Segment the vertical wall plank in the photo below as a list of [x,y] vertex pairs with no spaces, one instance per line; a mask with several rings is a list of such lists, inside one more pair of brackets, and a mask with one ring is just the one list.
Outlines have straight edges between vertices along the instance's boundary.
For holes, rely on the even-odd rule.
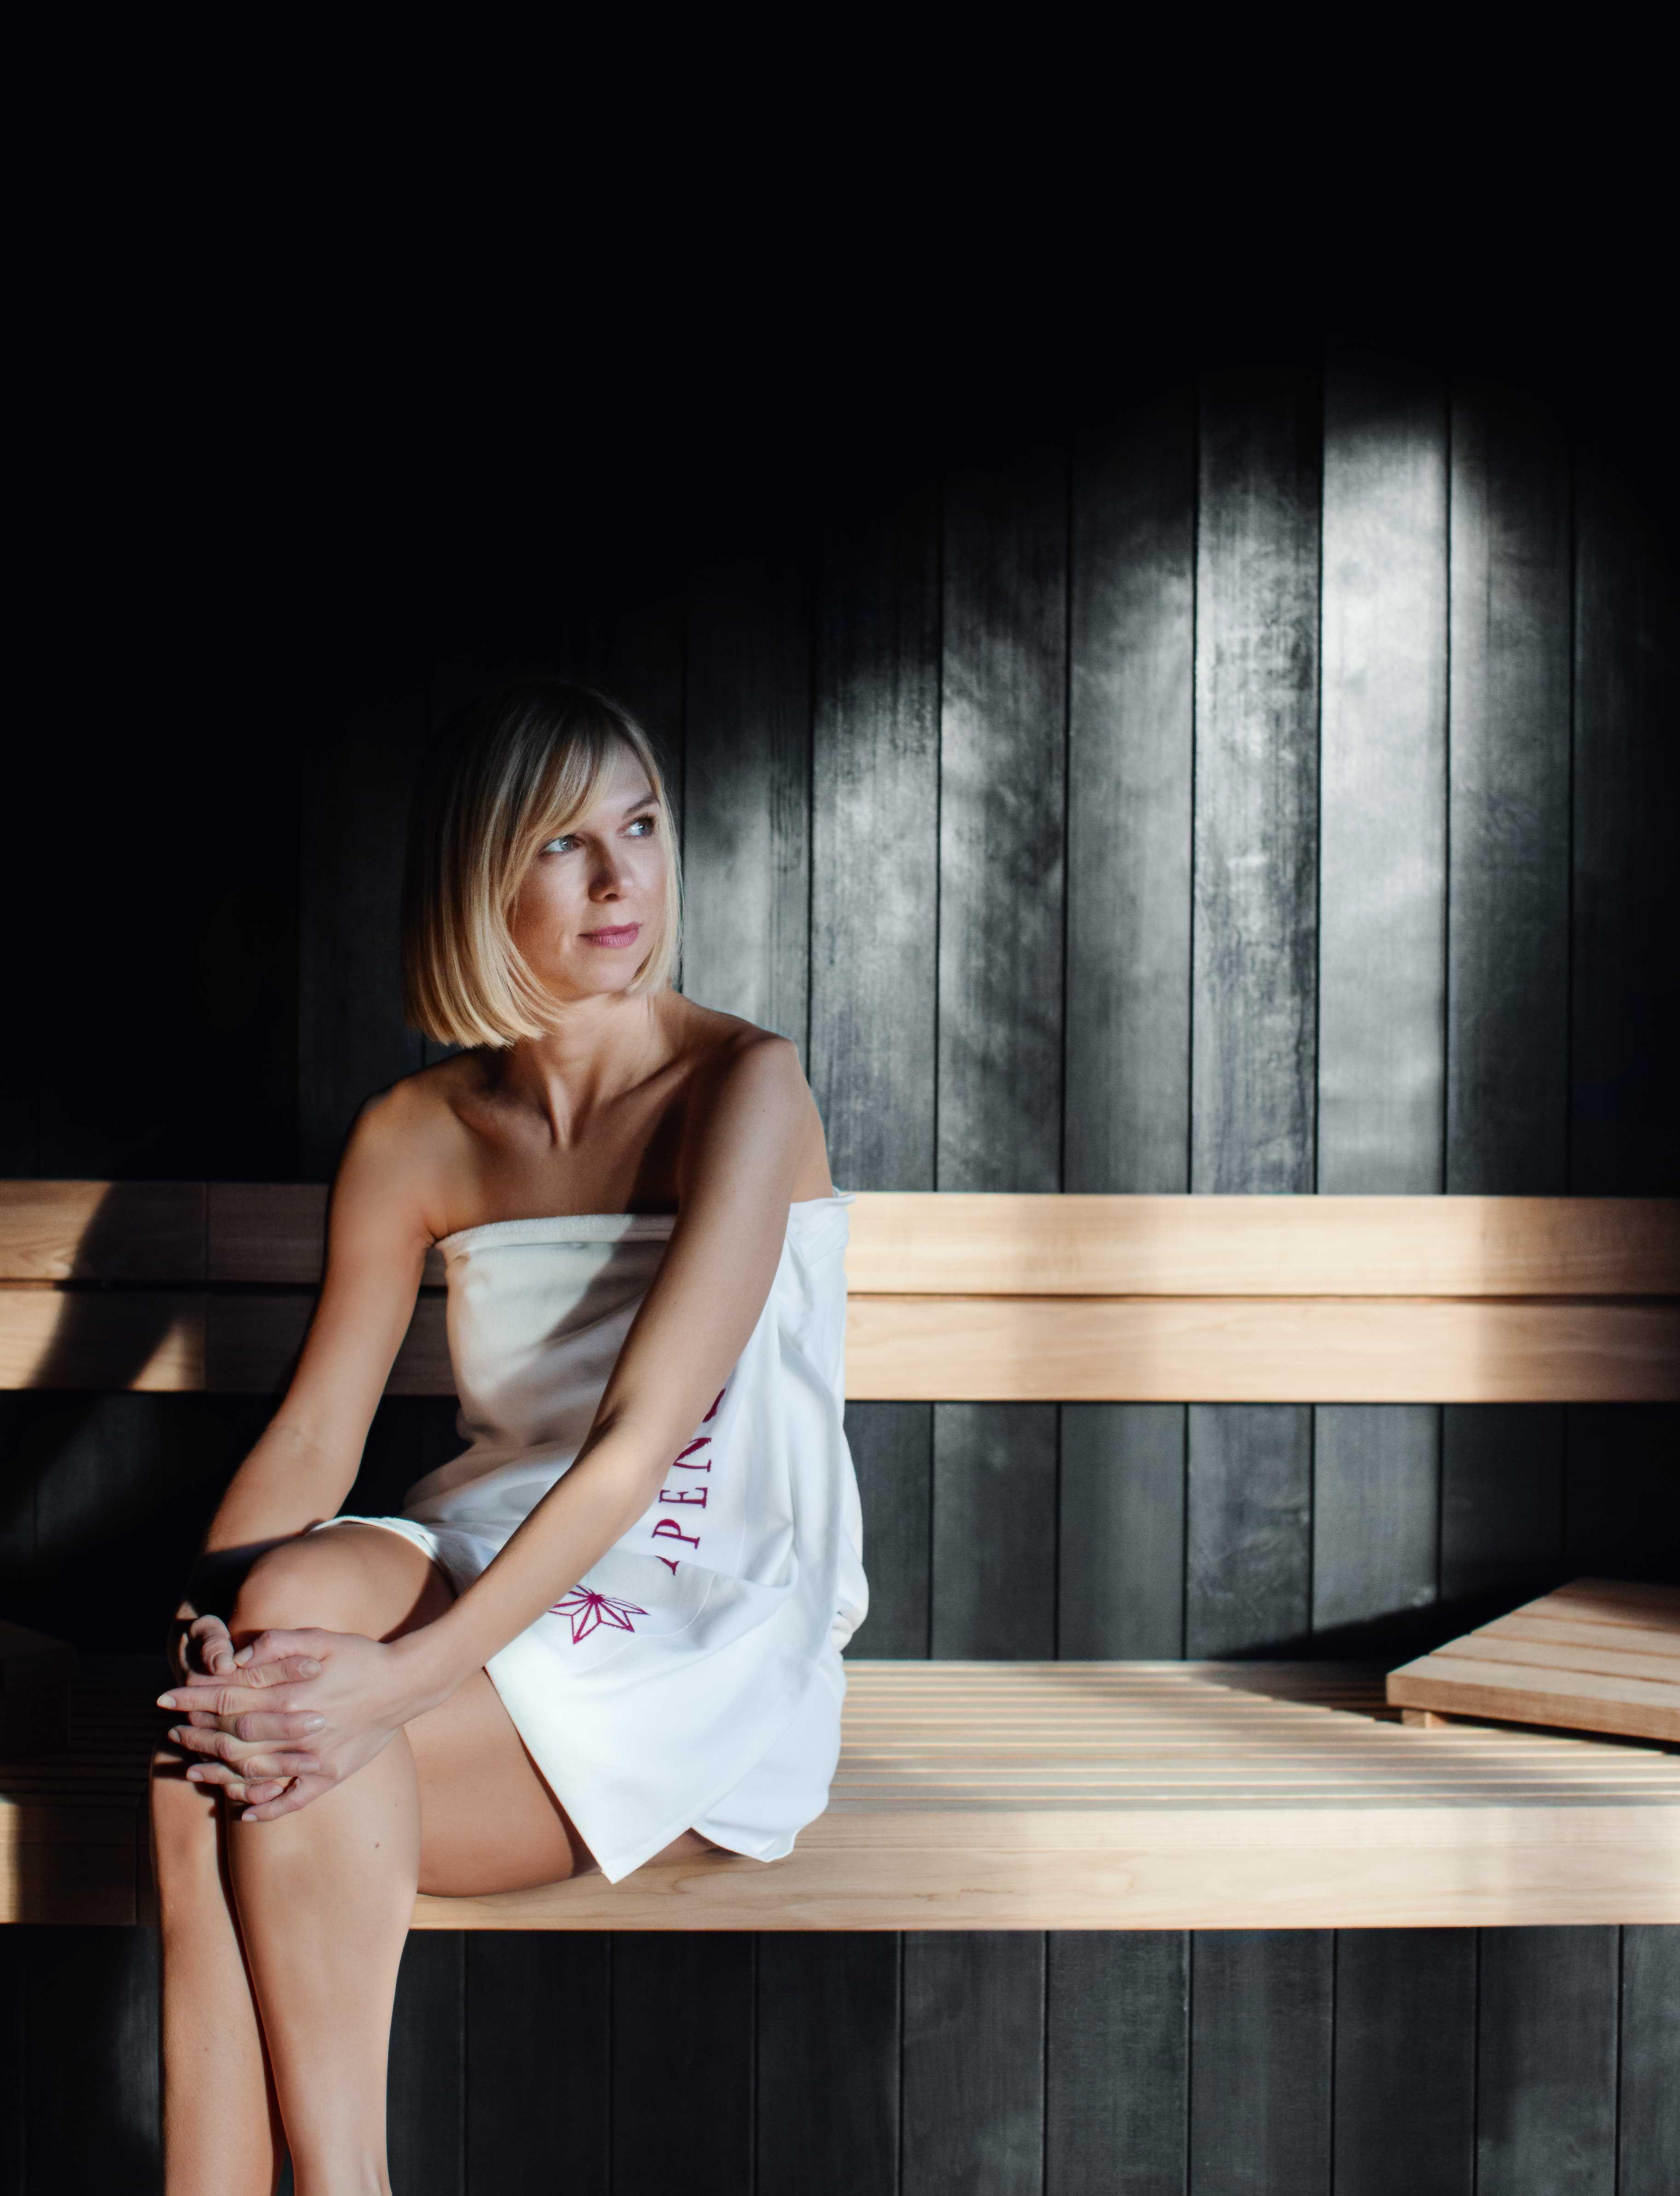
[[[1066,484],[1064,454],[1045,449],[990,474],[973,473],[946,484],[943,577],[937,1166],[939,1189],[1054,1191],[1061,1180],[1064,834],[1065,740]],[[934,1411],[933,1640],[935,1655],[1054,1653],[1057,1413],[1054,1406],[937,1405]]]
[[1541,408],[1509,392],[1459,387],[1452,396],[1452,451],[1447,1146],[1445,1188],[1453,1193],[1556,1194],[1567,1188],[1565,1130],[1567,1049],[1570,713],[1570,560],[1568,477],[1560,431]]
[[404,1022],[400,991],[400,912],[408,812],[427,733],[424,688],[417,681],[414,690],[365,708],[307,753],[303,818],[298,1024],[299,1170],[303,1180],[329,1180],[356,1110],[367,1097],[423,1064],[422,1040]]
[[1475,2164],[1475,1940],[1468,1930],[1372,1930],[1340,1932],[1336,1945],[1335,2016],[1334,2187],[1362,2196],[1473,2196]]
[[81,2191],[119,2189],[141,2196],[161,2191],[158,1938],[154,1929],[86,1927],[32,1927],[26,1932],[26,2186],[32,2196],[81,2196]]
[[950,1190],[1056,1191],[1061,1185],[1066,494],[1064,462],[1059,451],[1023,460],[1014,471],[952,481],[945,501],[940,806],[937,1188]]
[[759,1939],[757,2170],[756,2196],[894,2196],[898,2185],[899,2114],[899,1940],[889,1934],[840,1933],[810,1935],[774,1933]]
[[25,2020],[26,1997],[26,1954],[30,1937],[26,1928],[14,1926],[0,1931],[0,2196],[25,2196],[27,2102],[26,2076],[26,2035]]
[[403,1952],[392,2022],[387,2119],[392,2186],[412,2196],[465,2196],[465,1933],[438,1931],[411,1933]]
[[1189,1939],[1180,1932],[1053,1933],[1048,1939],[1047,2065],[1046,2196],[1183,2196],[1186,2178],[1189,2077]]
[[1326,2196],[1330,2187],[1334,1940],[1330,1931],[1201,1932],[1192,1938],[1192,2023],[1191,2187],[1197,2196]]
[[675,2187],[691,2196],[737,2196],[751,2187],[753,2168],[754,1943],[744,1933],[620,1933],[612,1939],[612,2196],[666,2196]]
[[1494,1928],[1481,1932],[1477,2088],[1477,2196],[1614,2196],[1616,2166],[1619,1932],[1613,1927]]
[[1203,388],[1197,581],[1193,1044],[1190,1188],[1208,1192],[1302,1192],[1313,1188],[1318,800],[1319,416],[1318,388],[1304,376],[1257,374],[1209,376]]
[[1444,388],[1424,376],[1333,364],[1326,374],[1323,500],[1323,665],[1317,1188],[1322,1193],[1435,1193],[1442,1185],[1446,1003],[1447,452]]
[[904,1939],[902,2196],[1039,2196],[1043,2186],[1044,2101],[1045,1939],[1035,1933],[957,1932],[909,1934]]
[[1673,734],[1680,708],[1680,615],[1674,557],[1598,435],[1591,436],[1575,471],[1575,624],[1569,1188],[1579,1194],[1680,1193],[1680,1124],[1675,1095],[1680,1078],[1680,869],[1673,858],[1672,820],[1680,812],[1680,746]]
[[1677,2109],[1675,2075],[1680,2066],[1680,1927],[1629,1926],[1623,1930],[1620,1991],[1618,2196],[1669,2196],[1680,2184],[1680,2109]]
[[1363,1645],[1376,1655],[1382,1641],[1401,1646],[1437,1599],[1440,1526],[1440,1409],[1432,1405],[1316,1406],[1313,1415],[1313,1630],[1319,1634],[1336,1629],[1351,1654],[1356,1643],[1345,1636],[1350,1627],[1364,1627]]
[[[1444,387],[1429,376],[1340,361],[1329,367],[1325,393],[1317,1188],[1321,1193],[1438,1193],[1443,1167],[1446,776],[1447,440]],[[1315,1412],[1313,1479],[1313,1630],[1381,1625],[1367,1644],[1402,1642],[1405,1615],[1432,1604],[1437,1592],[1440,1419],[1437,1408],[1336,1406]]]
[[[1302,1192],[1313,1184],[1318,763],[1320,396],[1311,378],[1281,371],[1206,376],[1201,395],[1197,576],[1195,826],[1190,1188],[1207,1192]],[[1188,1419],[1186,1651],[1195,1656],[1277,1644],[1305,1634],[1309,1619],[1311,1412],[1227,1406],[1192,1407]]]
[[1183,1405],[1093,1404],[1060,1406],[1061,1449],[1057,1653],[1074,1658],[1174,1659],[1184,1651],[1186,1408]]
[[813,765],[811,1081],[825,1124],[835,1184],[872,1190],[921,1190],[933,1187],[939,778],[939,516],[936,498],[925,494],[886,515],[833,529],[825,542],[820,577]]
[[1671,1581],[1680,1575],[1680,1405],[1569,1405],[1565,1411],[1562,1568],[1572,1573]]
[[682,988],[699,1003],[742,1017],[792,1038],[808,1060],[811,748],[811,644],[807,573],[799,558],[765,558],[713,568],[701,575],[691,603],[687,672],[684,830],[687,916]]
[[1195,1659],[1303,1645],[1310,1628],[1312,1411],[1310,1407],[1192,1405],[1189,1407],[1185,1654]]
[[1077,442],[1072,468],[1069,686],[1067,997],[1065,1189],[1082,1192],[1182,1192],[1188,1185],[1192,799],[1197,436],[1193,393],[1186,390]]
[[934,1406],[932,1653],[938,1658],[1041,1659],[1055,1654],[1057,1414],[1055,1404],[951,1404]]
[[[1077,438],[1071,470],[1069,690],[1067,991],[1064,1188],[1088,1192],[1181,1192],[1188,1187],[1192,808],[1197,419],[1193,390],[1187,387]],[[1077,1656],[1176,1656],[1183,1643],[1183,1407],[1066,1407],[1061,1414],[1059,1652]]]
[[863,1555],[869,1595],[869,1613],[848,1652],[874,1659],[927,1657],[931,1652],[931,1596],[933,1407],[925,1403],[849,1402],[844,1421],[858,1482],[863,1522]]
[[482,2189],[506,2196],[606,2196],[609,2186],[609,1944],[604,1933],[475,1931],[466,1937],[466,2187],[471,2196]]
[[1564,1544],[1563,1412],[1544,1405],[1466,1405],[1446,1407],[1443,1412],[1441,1588],[1445,1600],[1461,1606],[1509,1607],[1556,1582]]

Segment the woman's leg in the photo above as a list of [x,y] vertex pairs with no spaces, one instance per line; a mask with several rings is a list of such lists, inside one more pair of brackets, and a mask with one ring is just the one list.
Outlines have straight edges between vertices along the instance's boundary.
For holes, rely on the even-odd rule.
[[[266,1823],[242,1824],[230,1806],[224,1822],[228,1867],[298,2196],[385,2190],[385,2072],[391,2002],[416,1886],[419,1851],[418,1791],[407,1736],[401,1731],[372,1763],[298,1812]],[[372,1526],[345,1525],[284,1545],[255,1565],[239,1596],[230,1629],[241,1640],[263,1630],[311,1627],[386,1638],[430,1621],[447,1606],[451,1589],[424,1552],[401,1536]]]
[[154,1760],[151,1789],[153,1873],[158,1894],[163,1956],[164,2130],[169,2196],[273,2196],[285,2147],[228,1881],[221,1802],[212,1789],[185,1781],[183,1759],[161,1751]]

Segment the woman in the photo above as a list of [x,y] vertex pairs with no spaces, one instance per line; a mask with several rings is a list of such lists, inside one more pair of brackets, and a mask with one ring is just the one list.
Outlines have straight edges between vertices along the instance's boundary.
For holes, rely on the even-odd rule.
[[[153,1779],[153,1837],[165,1957],[165,2136],[170,2196],[268,2194],[288,2147],[298,2196],[385,2188],[384,2065],[395,1975],[415,1892],[485,1893],[722,1849],[770,1860],[827,1804],[845,1682],[839,1652],[866,1609],[856,1485],[841,1424],[846,1204],[829,1180],[822,1124],[791,1042],[673,991],[680,903],[674,833],[655,754],[630,717],[587,689],[536,679],[484,703],[419,818],[405,922],[405,986],[412,1020],[459,1052],[372,1101],[352,1130],[332,1193],[325,1285],[294,1380],[218,1509],[173,1632],[175,1721]],[[400,1518],[338,1518],[434,1244],[443,1254],[465,1453],[413,1488]]]

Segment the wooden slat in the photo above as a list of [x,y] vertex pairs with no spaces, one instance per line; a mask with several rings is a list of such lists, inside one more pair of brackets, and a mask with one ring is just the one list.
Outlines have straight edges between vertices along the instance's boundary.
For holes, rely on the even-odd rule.
[[[856,1400],[971,1401],[1637,1401],[1680,1399],[1680,1311],[1668,1306],[1594,1303],[927,1297],[853,1296],[847,1309],[847,1396]],[[307,1327],[311,1300],[302,1296],[127,1294],[0,1289],[0,1386],[268,1393],[282,1384]],[[423,1297],[390,1378],[390,1393],[417,1396],[453,1393],[442,1299]]]
[[852,1207],[847,1285],[858,1294],[975,1294],[1072,1296],[1616,1297],[1680,1294],[1680,1199],[1393,1195],[1012,1195],[942,1192],[861,1194]]
[[1402,1707],[1614,1733],[1680,1744],[1680,1588],[1580,1580],[1408,1663],[1389,1675],[1388,1701]]
[[[1621,1297],[1680,1294],[1680,1199],[1372,1195],[1310,1196],[967,1193],[862,1192],[850,1209],[847,1284],[857,1294],[1099,1296]],[[0,1186],[0,1280],[131,1280],[312,1286],[320,1280],[326,1190],[318,1184],[124,1184],[9,1182]],[[86,1268],[78,1263],[84,1237],[92,1230]],[[442,1280],[438,1261],[426,1280]]]
[[205,1275],[206,1191],[203,1183],[16,1180],[0,1184],[0,1281],[120,1280],[194,1281]]
[[1680,1398],[1680,1310],[1660,1305],[1245,1299],[1238,1301],[861,1297],[848,1306],[847,1393],[854,1397],[1092,1401],[1651,1401]]

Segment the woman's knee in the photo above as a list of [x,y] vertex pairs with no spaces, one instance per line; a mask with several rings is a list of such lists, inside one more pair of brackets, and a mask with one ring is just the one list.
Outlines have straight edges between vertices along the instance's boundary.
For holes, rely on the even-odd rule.
[[229,1625],[236,1640],[265,1631],[319,1628],[381,1638],[447,1605],[448,1596],[424,1552],[381,1529],[344,1528],[305,1534],[271,1549],[253,1564],[240,1590]]

